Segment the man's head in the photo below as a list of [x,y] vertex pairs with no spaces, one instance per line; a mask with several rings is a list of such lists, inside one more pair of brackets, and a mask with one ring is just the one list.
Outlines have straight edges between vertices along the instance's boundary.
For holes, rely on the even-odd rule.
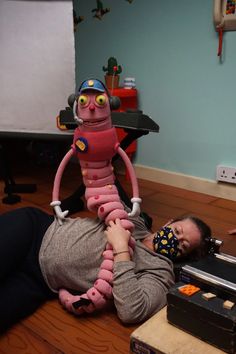
[[211,230],[207,224],[200,219],[196,217],[192,216],[184,216],[171,221],[154,236],[153,242],[155,251],[164,255],[173,260],[187,257],[191,257],[193,259],[197,259],[202,257],[206,255],[209,251],[209,241],[211,238]]
[[200,258],[206,255],[209,251],[209,241],[211,238],[211,230],[209,226],[205,222],[200,219],[196,217],[191,215],[187,215],[173,220],[170,222],[168,226],[171,227],[179,242],[178,250],[179,249],[178,257],[186,257],[190,256],[193,258]]

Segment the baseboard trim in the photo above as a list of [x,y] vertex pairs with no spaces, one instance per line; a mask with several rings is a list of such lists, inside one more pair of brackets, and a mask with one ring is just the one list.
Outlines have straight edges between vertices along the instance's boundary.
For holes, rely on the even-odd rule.
[[210,195],[213,196],[231,200],[236,201],[236,185],[232,184],[228,184],[215,181],[182,174],[145,166],[136,164],[138,165],[134,165],[136,176],[141,179],[152,181],[180,188],[186,189],[192,191]]

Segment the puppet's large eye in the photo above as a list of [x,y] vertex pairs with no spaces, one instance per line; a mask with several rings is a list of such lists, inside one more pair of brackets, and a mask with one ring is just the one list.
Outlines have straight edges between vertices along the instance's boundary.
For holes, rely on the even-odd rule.
[[96,100],[95,98],[97,104],[101,106],[104,106],[105,105],[107,100],[106,101],[106,96],[101,94],[101,95],[96,96]]
[[88,100],[88,96],[84,95],[80,95],[78,100],[81,106],[83,106],[87,104]]

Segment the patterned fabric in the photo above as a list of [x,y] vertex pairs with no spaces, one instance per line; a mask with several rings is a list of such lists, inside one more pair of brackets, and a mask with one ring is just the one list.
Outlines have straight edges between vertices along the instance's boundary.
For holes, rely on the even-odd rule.
[[155,252],[167,257],[173,261],[176,257],[178,253],[178,248],[179,242],[173,231],[170,227],[164,227],[158,232],[157,232],[153,240],[153,243]]

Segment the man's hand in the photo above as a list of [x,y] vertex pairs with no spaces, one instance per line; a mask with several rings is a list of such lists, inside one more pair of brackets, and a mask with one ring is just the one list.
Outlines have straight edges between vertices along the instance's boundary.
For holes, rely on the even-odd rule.
[[112,248],[113,248],[114,252],[127,251],[129,251],[129,245],[130,235],[131,237],[130,231],[127,230],[122,227],[120,219],[116,219],[115,222],[110,220],[109,225],[105,231],[105,234],[107,238],[108,243],[111,244]]

